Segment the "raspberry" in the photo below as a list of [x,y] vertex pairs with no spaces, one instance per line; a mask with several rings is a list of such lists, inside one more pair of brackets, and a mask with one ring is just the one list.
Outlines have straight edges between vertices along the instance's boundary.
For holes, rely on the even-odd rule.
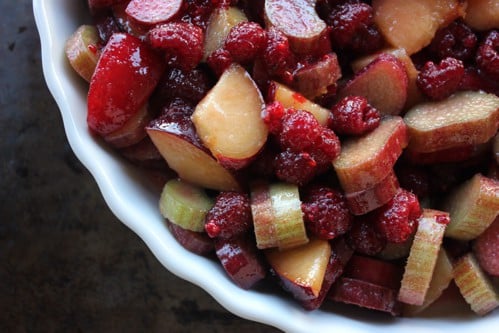
[[226,1],[212,0],[185,0],[181,9],[182,13],[180,20],[183,22],[196,25],[205,30],[207,26],[209,18],[212,12],[216,7],[220,7],[224,6]]
[[173,22],[157,26],[149,31],[148,37],[150,44],[154,47],[165,51],[168,63],[173,66],[181,68],[182,70],[189,71],[196,67],[202,59],[204,38],[203,30],[197,26],[187,23]]
[[444,59],[437,65],[430,61],[425,64],[418,75],[417,84],[423,93],[433,100],[440,100],[449,96],[459,88],[460,82],[464,75],[464,67],[462,61],[449,57]]
[[290,84],[293,82],[293,72],[297,63],[294,55],[291,51],[288,38],[279,30],[274,28],[270,28],[267,33],[267,44],[263,53],[263,57],[267,72],[272,76],[275,76],[283,81],[283,83]]
[[311,155],[314,159],[318,165],[319,169],[322,170],[326,167],[330,166],[332,161],[339,155],[341,150],[340,143],[339,139],[333,131],[327,128],[322,127],[321,132],[318,139],[313,146],[309,151]]
[[262,115],[264,121],[267,125],[271,134],[278,135],[282,130],[282,120],[284,115],[287,111],[280,102],[276,101],[267,105]]
[[378,233],[371,220],[370,214],[357,216],[354,221],[350,230],[346,235],[346,240],[349,246],[359,253],[367,255],[375,255],[383,250],[386,245],[386,240]]
[[235,236],[244,234],[251,229],[252,222],[251,217],[251,212],[248,195],[236,192],[221,192],[216,198],[214,206],[208,212],[205,219],[205,229],[208,235],[212,238],[217,237],[227,239]]
[[275,174],[280,180],[301,186],[306,184],[312,180],[316,176],[317,170],[317,164],[310,154],[305,152],[296,153],[289,150],[285,150],[277,155],[274,161]]
[[339,134],[344,135],[361,135],[373,130],[379,125],[381,117],[379,112],[373,107],[369,105],[366,98],[359,96],[348,96],[343,99],[332,107],[329,127]]
[[430,50],[440,59],[451,57],[464,61],[469,59],[474,55],[477,44],[477,37],[473,31],[462,21],[455,21],[446,27],[439,30],[436,34],[429,47]]
[[219,48],[210,54],[207,59],[207,62],[209,66],[217,76],[221,76],[224,71],[228,68],[233,61],[231,54],[226,50],[222,48]]
[[349,230],[353,219],[347,207],[346,202],[342,194],[338,191],[331,188],[316,185],[311,187],[305,191],[302,205],[302,209],[307,230],[310,234],[322,239],[332,239],[344,234]]
[[388,203],[378,209],[373,213],[376,217],[374,223],[378,231],[388,242],[395,243],[403,243],[413,234],[417,226],[417,218],[421,215],[421,210],[418,199],[414,194],[403,189],[400,189]]
[[479,47],[476,57],[476,62],[479,68],[485,72],[493,81],[499,81],[499,31],[493,29],[487,36],[483,43]]
[[464,90],[462,91],[471,90],[482,90],[488,93],[493,93],[499,96],[499,80],[493,80],[480,70],[474,67],[469,67],[465,68],[465,72],[460,84],[459,90]]
[[261,26],[254,22],[242,22],[231,29],[225,41],[224,47],[231,55],[234,61],[243,64],[247,64],[253,61],[263,50],[266,44],[266,35],[265,31]]
[[282,149],[289,149],[295,152],[307,151],[312,148],[319,139],[319,136],[322,128],[313,115],[307,111],[298,110],[285,113],[282,119],[282,129],[278,135],[278,139]]

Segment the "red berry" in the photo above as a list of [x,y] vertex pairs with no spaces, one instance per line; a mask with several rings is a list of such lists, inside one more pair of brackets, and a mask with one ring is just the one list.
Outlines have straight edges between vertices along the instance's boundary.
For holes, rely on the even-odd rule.
[[264,121],[267,125],[271,133],[277,135],[282,132],[282,120],[284,115],[287,111],[280,102],[276,101],[267,105],[262,115]]
[[286,150],[276,156],[274,163],[275,174],[280,180],[301,186],[308,183],[316,176],[317,170],[317,164],[310,154],[305,152],[298,153]]
[[340,192],[331,188],[316,185],[311,187],[305,191],[302,206],[306,227],[310,234],[322,239],[332,239],[344,234],[349,230],[353,219],[347,207],[346,201]]
[[234,61],[242,64],[246,64],[252,61],[262,52],[266,45],[266,32],[261,26],[254,22],[241,22],[231,29],[225,41],[224,47],[231,55]]
[[184,71],[177,68],[173,68],[166,72],[159,84],[155,94],[162,100],[170,100],[174,98],[180,98],[186,101],[192,102],[195,106],[206,94],[210,87],[210,80],[207,73],[200,69],[195,69],[191,71]]
[[378,233],[371,220],[370,214],[357,216],[354,221],[350,230],[346,236],[346,240],[349,246],[359,253],[367,255],[375,255],[383,250],[386,245],[386,240]]
[[366,98],[359,96],[349,96],[344,98],[332,107],[329,125],[336,133],[343,135],[361,135],[373,130],[379,125],[381,116],[377,109],[369,105]]
[[282,149],[288,149],[295,152],[309,151],[309,150],[314,149],[314,145],[318,142],[322,129],[316,118],[309,112],[300,110],[294,110],[284,114],[282,121],[282,128],[278,136],[278,139]]
[[287,84],[291,84],[293,81],[293,77],[292,73],[296,66],[296,60],[294,55],[291,50],[288,38],[279,30],[272,28],[267,31],[267,44],[263,54],[264,61],[267,71],[271,76],[275,76]]
[[164,51],[168,61],[172,66],[181,68],[186,71],[191,70],[197,66],[203,57],[204,32],[201,28],[193,24],[178,22],[173,22],[160,25],[150,30],[148,36],[150,44],[154,47]]
[[372,213],[376,216],[375,221],[375,226],[378,231],[388,242],[395,243],[404,243],[414,233],[417,226],[417,220],[421,214],[421,210],[418,199],[414,194],[403,189],[400,189],[392,199],[386,204]]
[[469,59],[474,55],[477,44],[477,37],[473,31],[462,21],[454,21],[448,26],[437,31],[437,32],[429,47],[431,51],[441,59],[452,57],[464,61]]
[[417,80],[417,85],[425,95],[434,100],[440,100],[449,96],[459,88],[460,82],[464,75],[464,67],[462,61],[449,57],[442,60],[438,65],[430,61],[429,61],[424,65],[419,74]]
[[330,166],[332,161],[338,156],[339,156],[341,148],[339,139],[333,131],[327,128],[321,127],[321,132],[317,140],[314,145],[309,151],[310,153],[317,163],[320,170],[323,170],[325,166]]
[[243,234],[250,230],[252,221],[251,218],[251,213],[248,196],[245,194],[234,192],[221,192],[217,197],[214,205],[207,214],[205,220],[205,229],[208,235],[212,238],[218,237],[226,239]]
[[207,59],[207,62],[209,66],[217,76],[221,76],[224,71],[230,66],[233,61],[231,54],[227,50],[220,48],[210,54]]
[[499,31],[493,29],[488,35],[477,51],[476,62],[479,68],[485,72],[493,81],[499,81]]

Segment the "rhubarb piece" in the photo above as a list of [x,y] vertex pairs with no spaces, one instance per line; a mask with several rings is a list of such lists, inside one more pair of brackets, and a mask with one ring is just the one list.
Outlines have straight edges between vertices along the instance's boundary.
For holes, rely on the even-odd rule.
[[340,277],[336,283],[332,286],[329,298],[337,302],[341,302],[356,305],[360,307],[386,312],[394,316],[401,314],[401,305],[397,299],[397,290],[392,289],[365,281],[357,279],[345,277]]
[[152,119],[152,117],[148,109],[148,105],[145,105],[134,115],[119,129],[103,136],[104,140],[110,144],[114,147],[118,148],[122,148],[133,145],[139,142],[147,136],[145,128]]
[[201,255],[206,255],[214,251],[214,244],[212,239],[208,237],[207,233],[201,232],[197,232],[182,228],[182,227],[167,220],[166,221],[167,225],[174,238],[186,249],[191,252]]
[[338,62],[338,59],[335,53],[331,53],[324,56],[316,62],[307,65],[297,70],[294,76],[294,82],[293,86],[302,94],[310,99],[320,96],[327,93],[329,87],[335,84],[342,77],[341,68]]
[[180,178],[184,180],[200,186],[206,188],[222,191],[240,190],[241,186],[234,174],[221,166],[205,147],[204,148],[196,134],[194,126],[188,115],[175,117],[175,112],[163,115],[152,121],[146,128],[147,133],[171,169],[177,172]]
[[235,169],[239,169],[247,165],[257,154],[262,148],[267,140],[268,130],[261,116],[264,106],[264,101],[256,85],[244,68],[234,63],[226,70],[217,83],[201,101],[197,106],[192,116],[193,123],[202,142],[222,165]]
[[354,254],[348,262],[345,268],[343,275],[345,277],[356,279],[395,290],[398,290],[400,286],[400,282],[402,278],[403,269],[399,265],[375,258]]
[[403,149],[407,146],[408,138],[405,124],[399,116],[385,117],[376,129],[366,135],[345,140],[342,144],[341,154],[332,162],[339,179],[341,185],[345,192],[352,193],[372,188],[378,184],[389,175],[396,161],[401,154]]
[[221,7],[214,10],[209,19],[205,33],[204,46],[204,52],[203,59],[204,61],[216,50],[222,47],[231,29],[239,23],[244,22],[248,20],[245,14],[239,9],[235,7]]
[[472,253],[468,253],[455,262],[453,269],[454,280],[464,298],[474,312],[481,316],[483,316],[499,306],[499,296],[494,286],[480,267],[476,259]]
[[160,153],[152,142],[147,136],[137,143],[125,147],[118,150],[121,155],[130,161],[138,165],[151,169],[165,169],[166,164]]
[[146,1],[142,0],[131,0],[126,7],[126,13],[137,21],[147,25],[153,25],[171,20],[179,12],[182,7],[183,1],[181,0],[172,0],[168,1],[158,0],[150,0]]
[[376,256],[377,257],[384,260],[395,260],[408,257],[409,255],[413,240],[413,237],[410,237],[409,239],[402,243],[387,242],[384,248],[381,252],[377,253]]
[[265,251],[265,256],[272,269],[280,279],[284,289],[290,292],[295,298],[301,302],[309,302],[319,297],[322,286],[330,260],[331,254],[331,247],[328,241],[315,239],[304,245],[290,249],[285,250],[271,249]]
[[164,61],[146,44],[133,36],[122,33],[112,35],[103,51],[91,80],[88,95],[88,105],[87,122],[90,128],[101,135],[110,133],[120,128],[143,107],[155,88],[164,69]]
[[280,83],[273,81],[269,89],[269,99],[272,101],[276,101],[281,103],[284,108],[292,108],[298,110],[304,110],[312,113],[319,123],[323,126],[327,125],[330,113],[330,111],[317,104],[311,101],[304,96],[297,92]]
[[497,29],[499,26],[499,3],[494,0],[467,0],[466,14],[464,17],[464,22],[469,26],[474,29],[482,31],[493,29]]
[[125,32],[142,40],[145,40],[150,27],[139,22],[127,14],[126,9],[127,9],[128,1],[123,1],[116,4],[111,7],[112,13],[115,23],[119,26],[119,30]]
[[441,247],[439,251],[432,278],[429,287],[422,305],[414,305],[406,304],[403,311],[404,315],[413,316],[424,310],[436,301],[448,287],[453,279],[453,267],[450,259],[445,250]]
[[464,16],[464,10],[465,6],[458,0],[434,0],[412,1],[384,0],[373,0],[372,4],[374,11],[374,20],[384,37],[386,41],[396,48],[404,48],[410,56],[430,44],[436,32],[440,27],[444,27],[457,18]]
[[407,261],[398,296],[398,300],[407,304],[418,305],[423,305],[434,272],[439,250],[441,246],[445,229],[449,221],[449,213],[428,209],[424,209],[421,217],[418,221],[418,226]]
[[355,215],[362,215],[374,210],[382,206],[391,200],[399,188],[400,188],[398,180],[392,168],[392,170],[386,177],[377,184],[370,188],[361,191],[344,193],[345,195],[350,212]]
[[363,69],[355,74],[355,75],[338,94],[339,98],[352,95],[365,97],[371,105],[377,109],[381,114],[388,115],[396,115],[400,113],[406,102],[408,85],[408,76],[404,64],[394,56],[390,54],[382,54]]
[[498,251],[499,247],[499,218],[496,218],[494,222],[481,234],[476,238],[473,244],[473,252],[483,270],[492,276],[499,277],[499,255]]
[[447,228],[445,236],[461,240],[471,240],[477,237],[488,228],[499,214],[499,181],[488,178],[480,174],[476,174],[475,176],[455,189],[445,200],[443,204],[442,209],[449,212],[451,217],[451,222]]
[[407,148],[404,152],[403,156],[412,164],[425,165],[459,162],[465,161],[473,157],[480,150],[479,146],[475,145],[464,145],[462,146],[454,147],[431,152],[423,152],[415,151],[411,148]]
[[85,80],[89,83],[95,70],[100,55],[99,42],[99,37],[98,32],[95,26],[87,25],[83,25],[78,28],[66,42],[65,49],[66,56],[73,69]]
[[296,185],[284,183],[276,183],[269,185],[266,183],[257,183],[252,185],[250,201],[257,244],[258,249],[277,247],[282,250],[307,243],[308,239],[305,228],[298,189]]
[[244,289],[249,289],[257,283],[265,278],[266,274],[266,270],[264,265],[254,244],[254,240],[244,236],[228,239],[218,238],[214,239],[216,254],[226,272],[233,281],[240,287]]
[[420,152],[432,152],[450,148],[484,143],[488,141],[496,134],[499,124],[499,98],[493,94],[467,91],[457,93],[445,100],[420,104],[414,107],[404,116],[404,120],[407,125],[410,138],[409,149]]
[[202,188],[190,184],[178,179],[172,179],[165,184],[160,197],[159,206],[161,214],[167,219],[173,223],[185,229],[197,232],[204,232],[205,216],[213,205],[213,201]]
[[326,32],[326,23],[320,19],[315,9],[315,1],[305,0],[266,0],[264,6],[265,20],[268,27],[273,27],[281,31],[289,40],[292,50],[298,53],[306,54],[318,49],[322,34]]

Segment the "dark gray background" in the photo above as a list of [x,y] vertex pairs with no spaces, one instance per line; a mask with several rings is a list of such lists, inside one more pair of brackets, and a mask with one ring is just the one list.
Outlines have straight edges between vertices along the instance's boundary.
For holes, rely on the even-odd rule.
[[115,218],[105,204],[94,180],[74,156],[66,140],[60,115],[56,105],[45,85],[41,68],[40,45],[32,13],[32,1],[0,1],[0,250],[0,332],[237,332],[278,332],[275,329],[238,318],[223,309],[204,291],[176,277],[161,266],[140,239]]

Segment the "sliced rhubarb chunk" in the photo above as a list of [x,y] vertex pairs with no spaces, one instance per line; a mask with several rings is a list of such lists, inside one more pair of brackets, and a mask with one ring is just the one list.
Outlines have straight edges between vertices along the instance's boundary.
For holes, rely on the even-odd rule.
[[499,277],[499,216],[484,232],[475,239],[473,246],[473,252],[483,270],[492,276]]
[[97,29],[95,26],[87,25],[80,26],[66,42],[65,49],[66,56],[73,69],[84,79],[89,83],[97,65],[98,60],[100,56],[99,41],[99,37]]

